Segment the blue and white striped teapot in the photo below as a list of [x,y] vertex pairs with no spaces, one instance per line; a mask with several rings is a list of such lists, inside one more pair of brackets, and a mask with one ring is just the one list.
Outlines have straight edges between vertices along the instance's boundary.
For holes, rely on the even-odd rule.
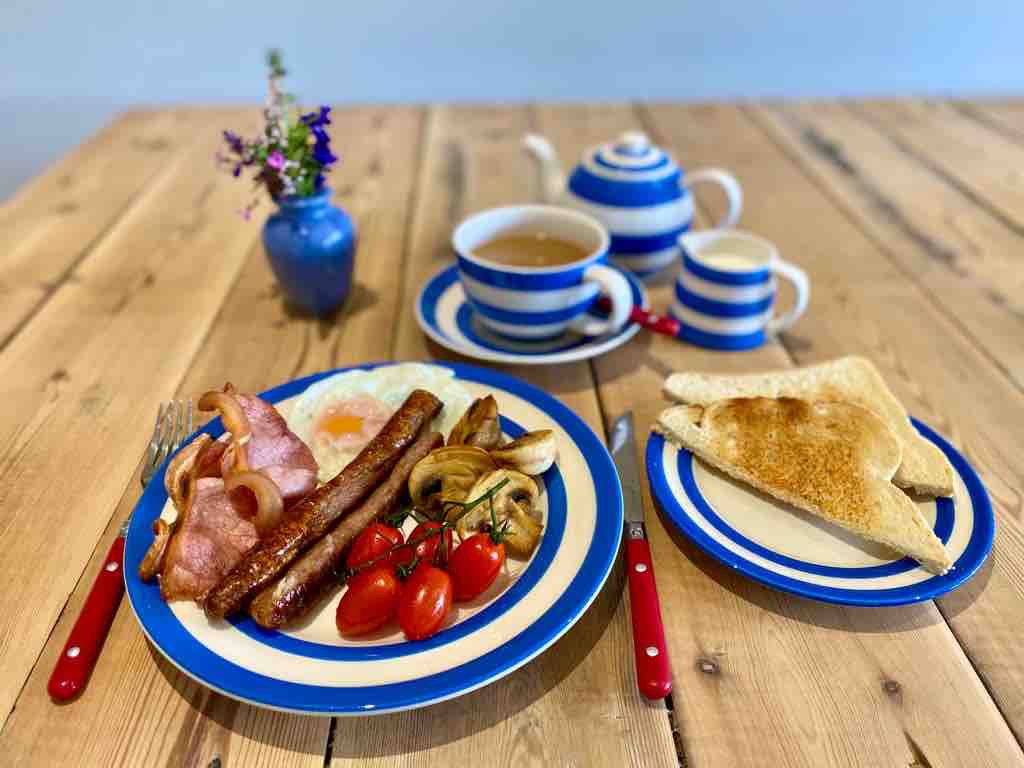
[[666,152],[651,144],[647,136],[639,132],[626,132],[616,141],[588,149],[566,182],[554,149],[548,140],[534,133],[524,136],[524,147],[537,161],[541,194],[545,202],[564,205],[587,213],[604,225],[611,235],[610,255],[615,263],[641,277],[651,276],[676,261],[678,254],[677,237],[691,227],[695,204],[689,187],[700,182],[714,182],[721,185],[728,199],[729,210],[717,227],[732,227],[738,219],[742,205],[742,189],[733,175],[721,169],[703,169],[685,174]]

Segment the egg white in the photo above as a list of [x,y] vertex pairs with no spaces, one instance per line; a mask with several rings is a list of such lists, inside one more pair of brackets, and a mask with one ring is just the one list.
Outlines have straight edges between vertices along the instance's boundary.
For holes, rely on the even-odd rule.
[[315,439],[315,428],[326,410],[336,403],[362,394],[376,398],[394,412],[414,389],[423,389],[432,393],[444,403],[444,408],[432,426],[446,437],[454,425],[472,402],[473,398],[465,388],[455,380],[454,372],[447,368],[419,363],[402,363],[369,370],[354,370],[340,373],[322,380],[312,385],[296,399],[286,418],[289,428],[310,447],[319,465],[319,481],[325,482],[333,478],[356,456],[363,446],[354,445],[341,448]]

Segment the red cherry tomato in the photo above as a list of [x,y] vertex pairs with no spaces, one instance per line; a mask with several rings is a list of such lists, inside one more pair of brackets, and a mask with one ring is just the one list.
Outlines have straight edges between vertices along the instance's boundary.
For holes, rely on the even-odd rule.
[[424,561],[416,568],[403,585],[398,602],[397,613],[398,622],[408,640],[424,639],[436,633],[450,612],[453,592],[452,580],[448,573]]
[[[346,559],[346,567],[351,570],[382,555],[392,547],[404,543],[404,538],[400,530],[376,521],[368,525],[352,544]],[[390,557],[387,562],[393,562],[394,558]]]
[[427,562],[437,565],[443,566],[453,551],[453,536],[451,528],[447,528],[443,534],[444,546],[442,547],[442,536],[438,531],[443,527],[441,523],[433,521],[425,521],[417,526],[408,538],[409,542],[424,539],[415,545],[414,553],[420,562]]
[[391,565],[379,565],[358,573],[349,581],[348,588],[338,605],[336,616],[336,625],[341,635],[353,637],[374,631],[389,622],[394,615],[401,591],[401,584]]
[[454,551],[449,560],[448,569],[452,577],[454,597],[456,601],[464,601],[472,599],[486,591],[494,582],[505,559],[504,543],[495,544],[488,533],[477,533],[466,540]]

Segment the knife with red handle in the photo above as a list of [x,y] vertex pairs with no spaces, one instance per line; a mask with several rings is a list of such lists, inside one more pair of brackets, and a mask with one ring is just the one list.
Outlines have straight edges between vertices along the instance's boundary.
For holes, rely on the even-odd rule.
[[609,441],[613,458],[620,477],[623,490],[626,544],[627,578],[629,586],[637,681],[640,692],[649,699],[665,698],[672,690],[672,677],[651,556],[644,526],[644,513],[632,413],[627,411],[612,424]]
[[121,534],[114,541],[56,664],[48,683],[47,689],[51,697],[59,701],[67,701],[78,695],[85,686],[111,624],[117,612],[124,590],[123,562],[125,539]]

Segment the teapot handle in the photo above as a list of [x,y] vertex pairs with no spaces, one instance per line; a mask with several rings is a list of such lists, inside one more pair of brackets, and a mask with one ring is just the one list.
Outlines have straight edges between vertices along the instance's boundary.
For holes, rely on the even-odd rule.
[[686,174],[683,179],[683,186],[689,189],[694,185],[704,182],[714,182],[722,187],[728,200],[728,211],[715,228],[731,228],[736,224],[742,210],[743,198],[741,186],[732,174],[722,169],[713,168],[699,170]]

